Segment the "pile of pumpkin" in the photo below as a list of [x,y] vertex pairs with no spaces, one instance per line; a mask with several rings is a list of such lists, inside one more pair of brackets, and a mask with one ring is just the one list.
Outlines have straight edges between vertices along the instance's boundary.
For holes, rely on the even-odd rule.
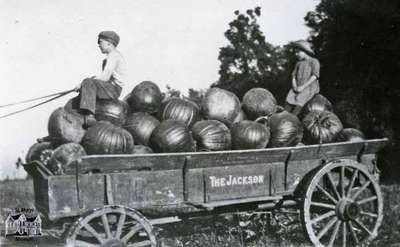
[[267,89],[259,88],[253,88],[246,93],[241,102],[235,94],[219,88],[210,88],[204,96],[200,105],[188,99],[175,97],[164,98],[162,93],[156,83],[145,81],[136,86],[123,100],[97,100],[96,114],[97,123],[86,130],[82,127],[84,122],[83,116],[78,113],[78,98],[73,98],[63,107],[56,109],[49,118],[48,127],[49,136],[31,147],[26,157],[27,163],[37,159],[43,163],[55,174],[63,174],[67,166],[80,157],[86,155],[166,153],[275,148],[309,144],[319,144],[340,141],[354,141],[363,140],[364,136],[360,131],[353,129],[344,129],[340,120],[332,111],[332,105],[323,95],[317,95],[304,107],[300,118],[286,111],[282,107],[278,106],[275,97]]

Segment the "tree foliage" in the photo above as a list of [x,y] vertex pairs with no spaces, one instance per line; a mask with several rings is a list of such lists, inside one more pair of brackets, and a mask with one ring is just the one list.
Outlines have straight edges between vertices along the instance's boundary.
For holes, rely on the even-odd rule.
[[236,11],[234,13],[236,17],[233,21],[229,23],[229,29],[225,32],[225,36],[230,43],[226,46],[221,48],[218,59],[221,61],[219,72],[220,78],[216,84],[217,86],[231,91],[235,93],[240,97],[249,89],[255,87],[272,87],[275,81],[283,75],[286,67],[286,63],[284,50],[280,47],[276,47],[265,41],[265,37],[261,30],[257,21],[261,14],[261,8],[257,7],[254,9],[250,9],[243,13]]

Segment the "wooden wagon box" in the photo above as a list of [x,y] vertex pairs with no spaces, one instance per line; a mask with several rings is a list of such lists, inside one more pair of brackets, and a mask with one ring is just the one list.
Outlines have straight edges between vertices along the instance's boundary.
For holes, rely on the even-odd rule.
[[187,211],[193,211],[227,205],[250,202],[276,200],[286,195],[292,194],[305,175],[314,168],[334,159],[346,158],[363,163],[373,175],[376,171],[376,153],[386,143],[385,138],[354,143],[347,142],[305,146],[251,150],[207,152],[132,155],[92,155],[83,157],[74,164],[71,169],[67,171],[68,175],[55,176],[40,163],[36,162],[25,165],[25,169],[34,177],[34,184],[36,208],[51,220],[79,215],[91,209],[107,205],[123,205],[144,212],[148,215],[173,215]]

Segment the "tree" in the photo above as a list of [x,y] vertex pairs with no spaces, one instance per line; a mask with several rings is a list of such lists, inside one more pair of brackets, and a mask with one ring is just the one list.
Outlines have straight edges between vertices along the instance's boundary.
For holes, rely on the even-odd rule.
[[218,59],[221,61],[219,72],[220,77],[215,86],[229,90],[235,93],[240,97],[249,89],[255,87],[271,87],[274,82],[284,74],[286,61],[284,57],[284,49],[272,45],[266,42],[264,34],[261,32],[260,27],[257,22],[257,18],[261,16],[261,8],[257,7],[254,9],[248,9],[244,15],[238,11],[234,12],[236,17],[233,21],[229,23],[229,29],[225,32],[225,36],[231,44],[221,48]]

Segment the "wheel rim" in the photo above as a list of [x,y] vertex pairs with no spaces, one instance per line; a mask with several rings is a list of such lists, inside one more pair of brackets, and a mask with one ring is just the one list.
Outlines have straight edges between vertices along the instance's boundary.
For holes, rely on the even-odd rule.
[[71,228],[68,234],[67,241],[67,246],[80,246],[123,247],[141,247],[143,246],[156,247],[156,239],[150,222],[146,220],[146,218],[138,212],[130,208],[119,206],[108,206],[96,209],[81,217]]
[[311,242],[317,246],[356,246],[369,241],[376,237],[378,229],[382,221],[383,213],[383,202],[380,189],[378,184],[375,180],[361,164],[351,160],[339,160],[330,163],[322,167],[313,177],[309,183],[303,200],[301,221],[306,234]]

